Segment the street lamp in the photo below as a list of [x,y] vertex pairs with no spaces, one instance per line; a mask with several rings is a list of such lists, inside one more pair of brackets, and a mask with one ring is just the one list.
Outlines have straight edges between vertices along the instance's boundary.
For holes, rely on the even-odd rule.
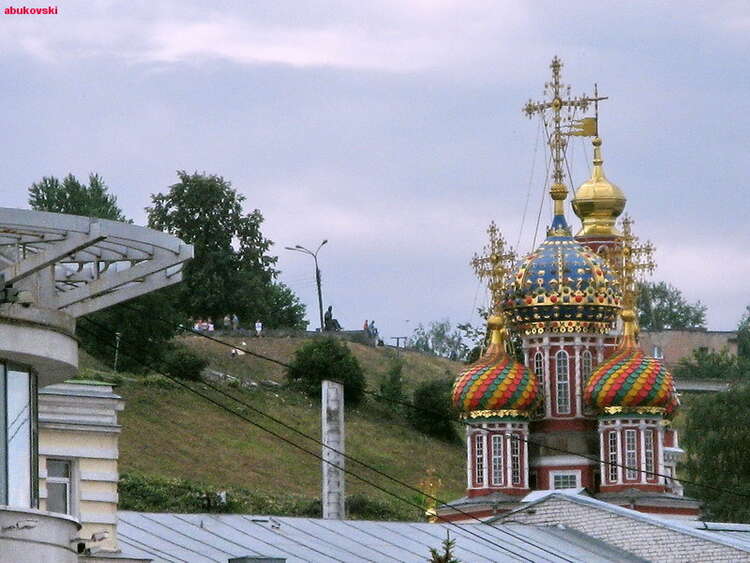
[[321,277],[317,259],[317,255],[320,250],[328,241],[325,238],[319,245],[315,252],[313,252],[306,248],[300,245],[296,245],[293,247],[285,247],[286,250],[295,251],[307,254],[313,257],[315,264],[315,271],[318,295],[320,322],[320,329],[321,333],[324,332],[323,307],[322,303],[321,282]]

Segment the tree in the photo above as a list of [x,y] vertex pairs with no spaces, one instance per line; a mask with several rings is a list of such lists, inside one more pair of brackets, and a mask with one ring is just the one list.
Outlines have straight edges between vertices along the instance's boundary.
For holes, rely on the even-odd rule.
[[[687,413],[686,425],[680,441],[687,454],[682,469],[687,480],[694,481],[697,485],[686,484],[687,493],[704,502],[704,515],[706,520],[740,522],[750,522],[750,504],[741,495],[750,495],[750,457],[746,454],[750,446],[750,409],[746,408],[750,401],[750,386],[741,386],[726,392],[699,396],[694,398]],[[699,486],[708,485],[710,489]]]
[[301,389],[309,396],[317,398],[321,397],[321,381],[326,380],[341,382],[344,386],[345,406],[350,407],[356,406],[363,400],[366,387],[365,377],[357,359],[351,352],[346,344],[330,337],[313,340],[298,349],[287,371],[287,377],[290,384]]
[[29,200],[32,209],[37,210],[87,216],[118,221],[127,221],[117,203],[117,197],[109,192],[109,188],[97,173],[90,173],[89,178],[89,185],[81,184],[72,174],[68,174],[61,183],[56,177],[43,177],[41,181],[34,183],[28,188]]
[[220,318],[226,314],[237,313],[241,319],[250,322],[260,318],[268,329],[285,326],[305,328],[304,307],[288,287],[276,281],[278,271],[273,269],[278,259],[268,253],[273,243],[262,235],[261,226],[263,218],[258,208],[247,214],[243,210],[244,197],[231,187],[231,183],[220,176],[178,171],[179,182],[171,186],[166,194],[152,194],[153,206],[147,208],[150,226],[176,235],[195,247],[195,257],[185,268],[185,280],[180,288],[180,307],[188,316]]
[[693,349],[692,356],[682,358],[674,368],[674,375],[679,379],[687,378],[706,379],[721,379],[729,381],[735,381],[750,378],[750,363],[744,358],[731,354],[725,349],[717,352],[703,348]]
[[[115,348],[119,344],[117,366],[120,371],[142,372],[146,370],[145,365],[159,360],[169,348],[178,326],[184,319],[172,304],[172,288],[167,288],[134,299],[127,303],[116,305],[108,309],[88,315],[94,324],[81,323],[77,332],[82,348],[109,366],[114,366]],[[54,177],[46,177],[29,188],[29,203],[34,210],[81,215],[118,221],[127,221],[115,198],[99,174],[91,173],[88,185],[83,184],[70,173],[62,182]],[[108,331],[95,325],[107,327]]]
[[410,422],[416,429],[425,434],[449,442],[458,442],[459,438],[453,421],[456,417],[451,401],[451,394],[453,383],[453,377],[449,375],[445,378],[430,380],[421,383],[416,387],[413,397],[413,408],[408,411],[408,418]]
[[639,313],[639,324],[642,329],[654,331],[668,329],[680,329],[701,328],[705,327],[705,315],[707,307],[699,301],[691,304],[686,301],[680,290],[665,282],[643,283],[639,285],[639,295],[638,299]]
[[461,563],[452,552],[455,547],[455,540],[451,539],[449,532],[446,532],[446,539],[442,542],[443,552],[441,553],[435,548],[430,548],[430,552],[431,558],[429,559],[429,563]]
[[737,336],[738,344],[738,355],[745,360],[750,361],[750,306],[747,307],[738,326]]
[[430,324],[429,328],[425,328],[421,323],[416,327],[410,339],[410,347],[420,351],[455,360],[463,359],[470,350],[463,341],[463,339],[460,329],[452,330],[451,324],[448,318],[440,321],[435,321]]

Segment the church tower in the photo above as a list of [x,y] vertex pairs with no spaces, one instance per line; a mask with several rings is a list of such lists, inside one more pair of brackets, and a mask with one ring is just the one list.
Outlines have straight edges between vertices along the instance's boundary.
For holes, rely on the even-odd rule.
[[[471,262],[480,277],[488,280],[493,302],[488,327],[491,342],[486,355],[459,374],[453,388],[453,405],[461,412],[467,427],[467,496],[437,510],[443,520],[466,520],[505,512],[519,506],[528,491],[568,488],[644,511],[697,518],[699,506],[694,500],[683,497],[680,485],[674,478],[675,462],[682,452],[668,422],[678,404],[671,375],[658,360],[646,357],[637,347],[635,273],[653,270],[651,243],[640,245],[630,231],[631,219],[621,220],[622,232],[615,223],[625,208],[626,196],[604,175],[598,124],[599,95],[570,98],[570,88],[560,82],[561,61],[555,56],[551,64],[552,80],[545,85],[546,100],[527,103],[523,110],[528,116],[539,115],[547,132],[552,165],[550,194],[555,211],[546,238],[535,250],[517,262],[493,224],[489,227],[490,246]],[[583,225],[575,237],[566,217],[565,151],[570,134],[593,137],[594,154],[592,176],[577,189],[572,204]],[[576,113],[594,105],[598,116],[574,120]],[[518,361],[506,346],[511,339],[517,344]]]

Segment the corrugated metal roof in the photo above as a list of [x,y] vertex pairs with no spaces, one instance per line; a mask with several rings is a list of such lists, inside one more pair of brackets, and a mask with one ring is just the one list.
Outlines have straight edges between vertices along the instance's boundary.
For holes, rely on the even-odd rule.
[[474,524],[455,525],[401,522],[388,522],[257,516],[249,515],[144,513],[121,511],[119,515],[118,537],[124,554],[135,557],[150,557],[159,562],[227,562],[229,558],[247,556],[283,557],[289,562],[423,562],[429,558],[429,548],[440,548],[448,530],[456,542],[455,555],[464,562],[533,561],[565,562],[576,561],[642,561],[637,557],[576,531],[560,527],[538,527],[512,523],[493,526]]

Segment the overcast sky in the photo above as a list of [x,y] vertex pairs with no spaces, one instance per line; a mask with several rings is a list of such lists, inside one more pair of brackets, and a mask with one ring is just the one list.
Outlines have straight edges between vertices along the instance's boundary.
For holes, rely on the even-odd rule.
[[[0,70],[3,81],[0,121],[2,152],[0,206],[27,207],[27,186],[45,175],[101,173],[129,217],[142,224],[150,197],[176,181],[176,169],[221,174],[265,215],[264,234],[274,242],[282,279],[300,295],[315,326],[317,313],[312,259],[282,248],[330,241],[320,252],[325,301],[346,328],[359,328],[365,318],[374,319],[385,337],[408,335],[416,324],[449,317],[452,322],[478,321],[473,310],[487,299],[467,263],[485,242],[487,224],[494,218],[509,242],[529,252],[545,177],[542,147],[535,151],[538,126],[519,111],[528,98],[540,99],[554,54],[564,60],[563,78],[577,93],[592,92],[594,81],[609,99],[600,108],[606,174],[625,191],[636,234],[655,242],[659,267],[654,277],[680,287],[688,299],[707,303],[709,329],[733,330],[750,298],[748,143],[750,136],[750,2],[526,2],[421,0],[296,2],[59,1],[57,15],[0,15]],[[588,177],[590,148],[577,139],[569,154],[576,186]],[[540,234],[551,217],[545,200]],[[569,221],[579,225],[568,206]]]

